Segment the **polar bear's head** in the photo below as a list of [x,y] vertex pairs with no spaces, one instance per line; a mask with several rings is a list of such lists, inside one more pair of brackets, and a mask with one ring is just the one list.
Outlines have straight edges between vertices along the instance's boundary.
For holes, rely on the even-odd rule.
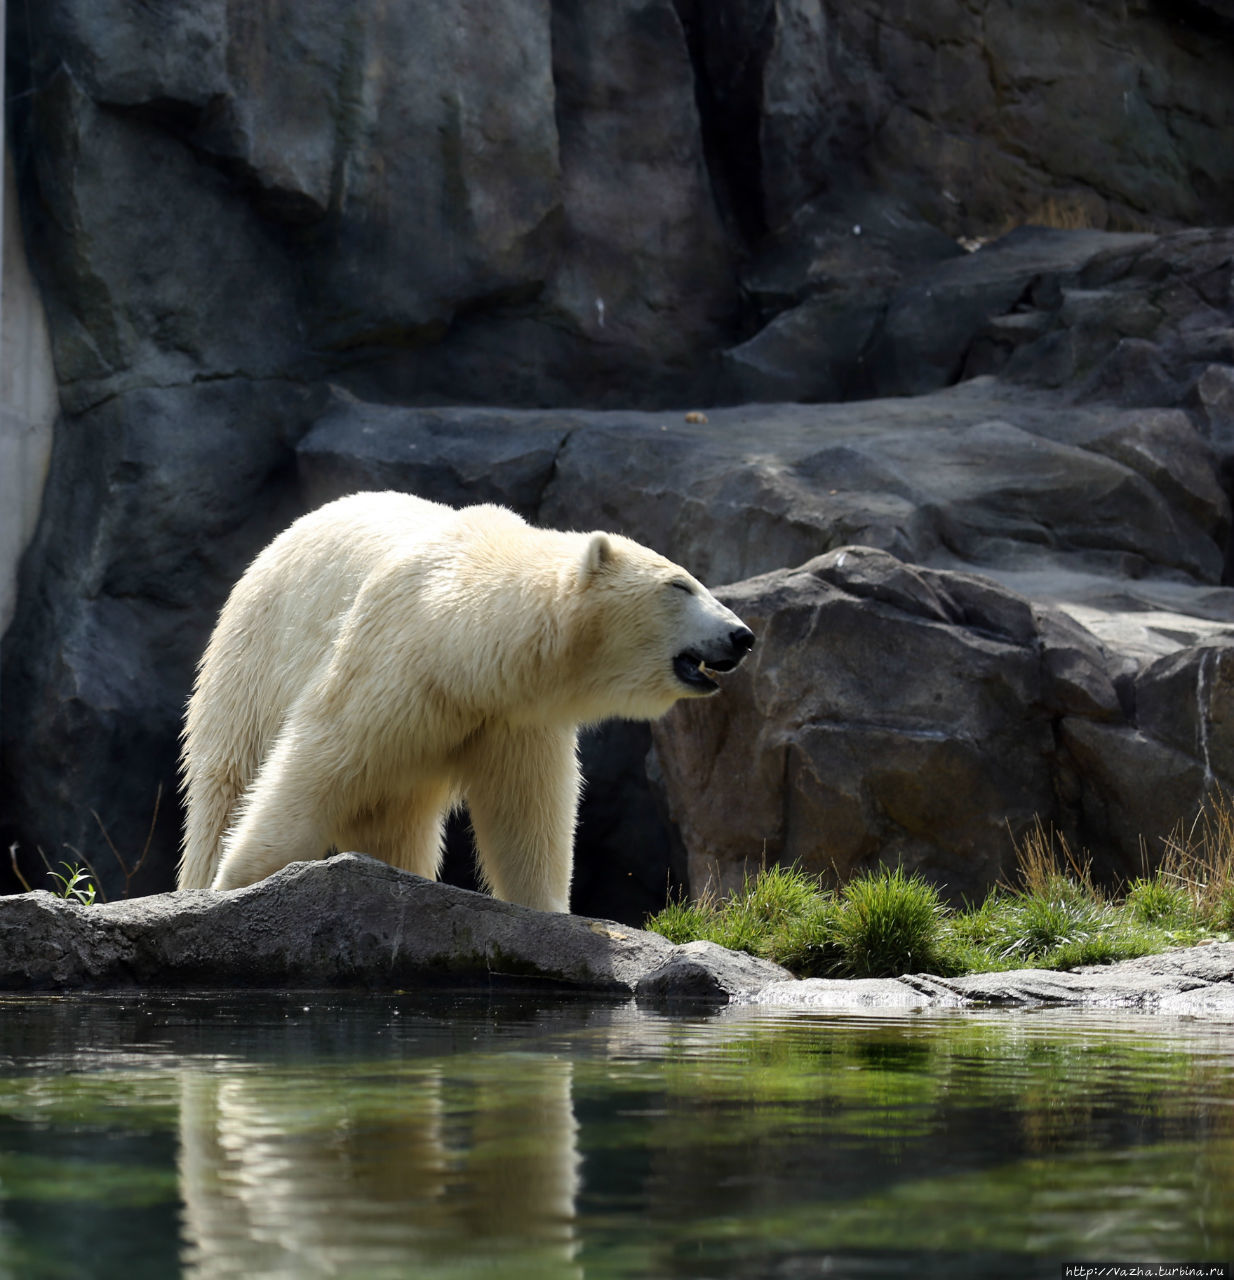
[[616,535],[589,534],[580,571],[580,584],[586,605],[588,655],[578,655],[590,664],[591,679],[610,705],[606,715],[643,719],[659,717],[681,698],[710,696],[720,689],[713,675],[733,670],[755,645],[753,632],[682,567],[633,541]]

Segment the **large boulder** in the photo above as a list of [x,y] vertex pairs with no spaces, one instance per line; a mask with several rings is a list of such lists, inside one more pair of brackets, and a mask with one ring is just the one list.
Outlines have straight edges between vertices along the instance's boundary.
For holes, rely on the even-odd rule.
[[692,891],[736,889],[763,864],[792,863],[834,880],[888,861],[920,871],[956,898],[978,899],[999,879],[1014,879],[1014,844],[1042,824],[1090,851],[1098,878],[1124,881],[1155,861],[1178,822],[1192,819],[1215,790],[1234,787],[1233,631],[1180,648],[1188,620],[1163,614],[1158,625],[1179,627],[1173,652],[1143,665],[1127,652],[1105,646],[1057,605],[1035,604],[986,577],[912,566],[871,548],[848,548],[725,588],[720,595],[759,636],[753,656],[713,700],[682,703],[652,728],[667,798],[686,848]]
[[[687,849],[690,887],[728,893],[763,864],[795,863],[810,872],[840,879],[885,860],[923,870],[955,895],[978,895],[1006,869],[1010,840],[1056,808],[1051,774],[1053,721],[1068,690],[1052,688],[1030,603],[978,579],[911,568],[882,551],[849,548],[730,587],[721,595],[754,629],[759,640],[746,672],[725,681],[724,697],[680,705],[653,730],[667,794]],[[1098,715],[1116,715],[1117,695],[1091,654],[1079,686]]]
[[642,996],[654,1002],[685,998],[725,1002],[790,976],[778,965],[703,942],[677,947],[659,935],[621,927],[612,921],[540,912],[453,887],[435,884],[367,857],[344,853],[321,862],[293,863],[261,883],[230,894],[199,890],[156,895],[134,901],[90,906],[41,892],[6,897],[0,906],[0,989],[43,991],[246,986],[272,988],[373,987],[386,989],[430,985],[536,986]]
[[602,7],[520,0],[496,10],[466,3],[435,15],[377,4],[265,6],[216,0],[180,14],[126,0],[60,0],[15,16],[35,93],[24,123],[37,144],[26,180],[29,205],[37,194],[53,216],[30,219],[56,308],[57,363],[75,409],[128,385],[188,379],[203,370],[259,374],[344,372],[360,387],[401,396],[534,401],[600,395],[640,367],[660,392],[696,380],[704,355],[726,336],[735,300],[729,254],[707,180],[684,35],[670,0],[625,0]]

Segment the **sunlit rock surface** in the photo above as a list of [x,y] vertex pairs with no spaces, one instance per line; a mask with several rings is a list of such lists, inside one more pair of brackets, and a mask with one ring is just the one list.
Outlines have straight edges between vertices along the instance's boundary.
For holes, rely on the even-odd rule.
[[752,1002],[783,1008],[833,1010],[902,1009],[1049,1006],[1100,1009],[1117,1009],[1182,1017],[1229,1018],[1234,1012],[1234,943],[1217,943],[1101,966],[1087,966],[1071,971],[1018,970],[945,979],[927,975],[909,975],[896,979],[812,979],[773,983],[752,997]]

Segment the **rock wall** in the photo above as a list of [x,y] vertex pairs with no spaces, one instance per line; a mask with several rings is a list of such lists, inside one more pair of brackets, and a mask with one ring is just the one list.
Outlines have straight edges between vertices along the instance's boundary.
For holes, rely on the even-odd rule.
[[[456,502],[494,496],[545,522],[617,526],[681,558],[715,585],[792,567],[852,542],[940,571],[981,569],[1041,608],[1064,607],[1109,649],[1118,679],[1224,631],[1234,616],[1224,591],[1231,422],[1230,251],[1234,45],[1223,5],[1059,5],[1030,15],[1001,0],[833,3],[816,0],[519,0],[428,11],[359,0],[207,0],[187,8],[129,0],[49,0],[8,7],[9,130],[31,264],[46,313],[60,409],[45,492],[0,659],[0,840],[91,855],[114,893],[123,885],[99,826],[130,862],[144,845],[158,788],[164,795],[139,890],[168,885],[177,837],[175,738],[193,667],[225,592],[257,548],[304,507],[362,484],[396,484]],[[580,856],[601,914],[617,875],[645,886],[622,910],[631,918],[660,893],[678,848],[657,807],[668,803],[689,835],[667,728],[659,748],[667,796],[646,789],[638,733],[594,747],[597,770],[630,800],[596,813],[597,842]],[[1100,735],[1146,731],[1121,692],[1120,719],[1050,728],[1052,810],[1121,863],[1120,788]],[[967,855],[933,835],[912,855],[942,876]],[[645,857],[596,881],[593,870],[623,857],[616,845]],[[1226,775],[1210,760],[1200,788]],[[1163,743],[1186,734],[1156,720]]]
[[0,286],[0,556],[0,636],[7,628],[16,610],[18,565],[36,529],[49,462],[53,430],[59,407],[55,376],[42,301],[30,274],[20,222],[16,189],[10,163],[6,154],[3,190],[3,277]]

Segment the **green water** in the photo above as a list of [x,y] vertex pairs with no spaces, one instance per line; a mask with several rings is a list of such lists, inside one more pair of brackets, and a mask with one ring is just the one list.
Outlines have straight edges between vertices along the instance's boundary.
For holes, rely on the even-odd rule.
[[536,1277],[1058,1277],[1063,1260],[1228,1261],[1234,1256],[1234,1027],[1193,1022],[1030,1013],[867,1018],[731,1010],[685,1018],[542,997],[233,994],[169,998],[0,999],[0,1278],[73,1277]]

